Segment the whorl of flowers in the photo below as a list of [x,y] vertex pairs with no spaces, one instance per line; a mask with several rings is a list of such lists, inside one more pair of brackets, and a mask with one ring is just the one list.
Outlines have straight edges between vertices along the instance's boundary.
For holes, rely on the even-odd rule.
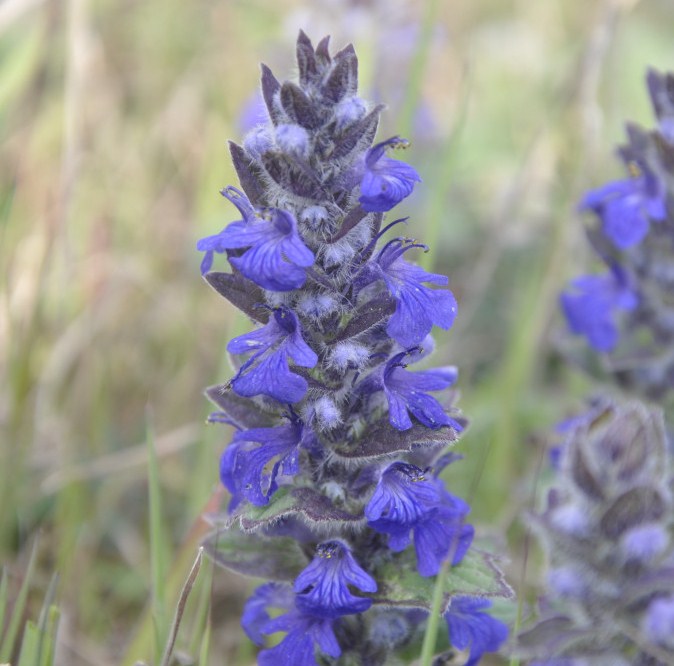
[[607,354],[607,366],[626,387],[647,398],[662,401],[674,388],[674,209],[671,204],[674,193],[674,75],[648,71],[647,82],[658,123],[654,129],[646,130],[632,124],[627,125],[628,142],[618,150],[629,174],[626,179],[610,183],[588,193],[580,204],[580,209],[594,212],[594,221],[588,229],[588,237],[597,256],[605,264],[602,272],[575,278],[560,299],[571,331],[585,336],[593,349]]
[[[228,514],[214,519],[218,528],[205,543],[217,562],[238,572],[268,579],[247,601],[242,622],[247,635],[262,648],[257,661],[260,665],[385,664],[395,650],[413,649],[423,634],[435,581],[444,561],[450,562],[442,609],[454,648],[469,650],[469,664],[477,663],[484,652],[496,650],[506,637],[506,625],[485,613],[492,597],[512,594],[490,556],[472,547],[473,527],[465,521],[470,507],[446,489],[438,473],[457,456],[442,454],[466,424],[448,399],[437,396],[457,380],[453,366],[417,371],[406,369],[432,350],[431,327],[451,328],[457,305],[444,276],[428,273],[409,259],[425,246],[396,234],[405,219],[384,224],[384,215],[411,194],[420,177],[412,166],[387,156],[387,150],[405,148],[408,142],[396,136],[372,146],[382,106],[372,106],[357,96],[357,58],[351,45],[330,56],[327,37],[315,48],[302,32],[297,43],[299,82],[280,82],[262,65],[262,92],[270,119],[246,135],[242,145],[229,144],[241,188],[228,187],[221,193],[238,209],[239,219],[197,245],[205,254],[201,269],[210,285],[259,324],[257,328],[230,341],[227,349],[236,359],[237,372],[227,383],[209,388],[206,395],[220,408],[209,420],[233,425],[237,431],[221,457],[220,478],[231,494]],[[220,253],[226,255],[232,272],[209,272]],[[274,648],[266,645],[265,636],[283,631],[286,635]]]
[[586,414],[568,423],[557,463],[557,474],[543,513],[531,516],[531,520],[549,556],[547,592],[541,603],[542,614],[537,625],[521,636],[519,648],[524,656],[536,659],[531,666],[664,666],[674,663],[674,566],[672,477],[667,439],[661,412],[636,402],[620,405],[604,401],[595,404]]

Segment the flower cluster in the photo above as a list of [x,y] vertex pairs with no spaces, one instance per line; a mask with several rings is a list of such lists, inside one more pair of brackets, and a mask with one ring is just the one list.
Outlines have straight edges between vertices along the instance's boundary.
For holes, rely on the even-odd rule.
[[[216,561],[238,572],[268,579],[247,602],[243,617],[244,630],[261,649],[257,663],[278,665],[329,663],[384,664],[395,649],[413,647],[422,637],[436,575],[448,561],[442,610],[454,648],[469,650],[469,664],[477,663],[484,652],[497,650],[506,637],[506,626],[486,613],[491,597],[512,595],[491,556],[471,546],[474,528],[466,522],[469,504],[449,493],[438,475],[445,465],[459,457],[442,452],[466,425],[444,392],[457,381],[453,366],[411,372],[406,367],[425,358],[432,349],[431,328],[451,328],[458,307],[444,276],[430,273],[409,261],[410,253],[425,247],[405,237],[382,238],[406,219],[383,225],[384,215],[411,194],[420,177],[414,168],[387,154],[409,144],[397,136],[373,145],[381,109],[357,97],[357,58],[351,45],[331,56],[326,38],[315,47],[302,32],[297,43],[299,82],[279,82],[267,67],[262,66],[262,90],[269,121],[253,128],[240,144],[229,145],[241,188],[227,187],[221,194],[237,207],[241,218],[197,243],[204,256],[202,271],[211,286],[260,325],[229,342],[227,349],[235,360],[236,374],[225,384],[212,387],[206,393],[219,409],[209,420],[234,426],[237,431],[221,457],[220,478],[231,495],[229,509],[205,544]],[[219,255],[226,255],[232,272],[211,271]],[[286,635],[275,647],[266,647],[265,636],[281,631]]]
[[623,385],[650,399],[661,400],[674,388],[674,218],[670,200],[674,193],[674,75],[650,71],[646,79],[659,125],[649,132],[634,125],[627,126],[628,143],[618,151],[629,173],[626,179],[610,183],[587,194],[579,207],[593,213],[596,224],[589,226],[588,235],[595,252],[606,268],[603,272],[576,278],[561,298],[561,304],[572,332],[584,335],[594,350],[608,354],[607,365]]
[[530,517],[548,553],[550,564],[547,583],[548,593],[542,603],[542,616],[536,626],[520,636],[519,650],[539,666],[556,666],[586,664],[661,666],[674,663],[674,553],[671,532],[674,523],[671,466],[662,414],[639,403],[617,404],[604,401],[568,424],[566,436],[561,446],[555,485],[549,492],[545,512]]

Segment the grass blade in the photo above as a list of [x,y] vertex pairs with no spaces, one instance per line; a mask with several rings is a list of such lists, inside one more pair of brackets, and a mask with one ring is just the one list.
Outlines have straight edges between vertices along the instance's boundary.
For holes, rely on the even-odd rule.
[[148,456],[148,488],[151,572],[152,590],[152,613],[154,621],[155,649],[154,653],[157,657],[162,651],[162,647],[165,643],[166,629],[165,585],[166,581],[166,552],[162,521],[161,493],[159,479],[158,462],[155,445],[153,423],[151,410],[148,406],[146,418],[146,425]]
[[2,637],[5,617],[8,599],[8,576],[6,568],[3,567],[2,572],[2,576],[0,580],[0,647],[2,644]]
[[205,665],[208,664],[208,659],[210,644],[211,624],[209,619],[206,625],[201,643],[201,648],[199,654],[199,659],[198,663],[201,665]]
[[15,604],[12,610],[12,615],[6,635],[0,647],[0,662],[8,662],[12,654],[13,648],[20,630],[23,617],[26,605],[31,581],[35,566],[38,543],[37,538],[33,545],[27,569]]
[[45,651],[45,639],[55,638],[48,635],[48,625],[50,618],[50,614],[52,609],[59,577],[56,572],[52,577],[44,599],[40,614],[38,621],[39,635],[39,641],[37,657],[35,664],[41,666],[45,663],[44,656],[49,654],[50,650],[50,646],[48,641]]
[[176,609],[169,636],[161,662],[161,666],[169,666],[170,659],[185,608],[187,601],[192,590],[201,567],[203,556],[203,547],[200,547],[195,560],[189,573],[181,592]]
[[427,0],[421,31],[410,68],[410,74],[403,106],[399,119],[398,125],[402,136],[409,136],[413,128],[415,114],[421,94],[422,81],[432,42],[432,33],[437,21],[439,6],[438,0]]
[[39,651],[40,633],[36,624],[32,621],[28,621],[25,626],[23,636],[20,654],[17,666],[35,666],[39,664]]
[[40,666],[53,666],[55,654],[56,640],[58,631],[58,627],[60,619],[60,609],[54,605],[49,608],[45,632],[48,639],[46,646],[47,648],[44,653]]

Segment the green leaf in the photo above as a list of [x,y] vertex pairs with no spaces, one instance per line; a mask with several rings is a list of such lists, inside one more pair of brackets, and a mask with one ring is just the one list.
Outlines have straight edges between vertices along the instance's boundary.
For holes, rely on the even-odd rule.
[[18,662],[18,666],[34,666],[39,663],[39,656],[41,635],[37,626],[34,622],[29,620],[25,625],[24,630],[20,654]]
[[34,21],[30,28],[23,30],[16,30],[10,40],[4,39],[6,48],[2,51],[0,74],[0,108],[4,110],[14,101],[20,99],[21,91],[26,89],[30,80],[44,55],[45,43],[45,31],[40,21]]
[[28,598],[29,589],[32,582],[36,559],[38,543],[36,539],[33,545],[30,556],[25,575],[15,602],[7,631],[0,647],[0,662],[8,662],[13,651],[21,627]]
[[58,606],[52,605],[49,609],[47,616],[47,621],[46,628],[44,633],[46,637],[46,644],[44,647],[40,666],[53,666],[56,649],[57,632],[60,619],[60,610]]
[[56,595],[56,590],[58,582],[58,574],[54,573],[44,599],[38,622],[38,626],[40,634],[40,641],[36,663],[40,666],[50,666],[53,660],[54,646],[56,635],[56,631],[60,614],[58,607],[53,603]]
[[416,424],[408,430],[401,431],[390,425],[388,417],[384,417],[367,428],[355,443],[348,442],[336,448],[335,452],[338,457],[348,461],[361,463],[412,452],[417,449],[440,449],[457,441],[459,434],[451,427],[444,427],[437,429],[430,429],[420,424]]
[[277,522],[284,517],[292,515],[298,517],[306,524],[317,526],[346,527],[364,521],[364,517],[351,514],[337,507],[325,496],[309,488],[298,488],[292,489],[285,487],[276,492],[269,498],[269,503],[263,506],[256,506],[247,502],[242,504],[228,520],[224,521],[224,527],[230,527],[238,521],[242,529],[246,532],[253,532]]
[[152,596],[152,611],[154,620],[155,638],[155,654],[157,659],[162,654],[169,628],[169,622],[166,610],[166,598],[165,589],[170,549],[164,529],[162,517],[162,497],[159,476],[159,467],[155,442],[154,428],[150,406],[146,411],[146,441],[148,457],[148,496],[150,549]]
[[8,578],[7,569],[3,567],[0,582],[0,648],[2,644],[2,634],[5,622],[4,621],[7,608],[8,596]]
[[[373,598],[375,604],[392,607],[418,608],[430,611],[436,581],[435,577],[421,577],[416,570],[416,559],[413,549],[409,548],[376,570],[376,579],[381,582],[379,590]],[[459,565],[450,568],[443,581],[443,602],[441,608],[441,615],[446,612],[453,596],[478,596],[488,598],[512,599],[515,595],[496,563],[496,558],[488,553],[472,548]]]
[[230,522],[231,525],[238,519],[243,529],[251,531],[282,518],[293,513],[297,510],[296,502],[288,488],[281,488],[270,497],[269,503],[263,506],[256,506],[246,502],[236,511]]
[[247,534],[233,529],[228,531],[214,531],[207,536],[203,543],[206,554],[219,565],[247,576],[260,577],[270,580],[285,581],[293,580],[309,562],[296,541],[288,537],[268,538],[252,534]]

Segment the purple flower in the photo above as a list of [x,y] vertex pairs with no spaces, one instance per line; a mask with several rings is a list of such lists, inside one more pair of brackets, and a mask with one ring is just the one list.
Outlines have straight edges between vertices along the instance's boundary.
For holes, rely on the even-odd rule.
[[241,134],[245,134],[252,130],[259,125],[267,123],[269,119],[268,112],[263,98],[260,91],[256,90],[246,101],[240,111],[238,119],[238,127]]
[[375,580],[358,565],[347,546],[339,541],[328,541],[318,545],[315,558],[300,574],[293,585],[297,595],[296,604],[298,609],[313,616],[333,619],[342,615],[360,613],[368,610],[372,603],[371,599],[354,596],[347,585],[351,585],[364,592],[374,592],[378,589]]
[[232,387],[237,394],[246,397],[263,394],[285,403],[293,403],[302,399],[308,387],[307,381],[302,377],[289,371],[288,358],[292,359],[296,365],[309,368],[314,367],[318,360],[316,353],[307,345],[302,336],[299,320],[293,311],[285,307],[279,307],[273,311],[273,315],[265,326],[231,340],[227,347],[229,353],[237,354],[254,353],[243,365],[232,382]]
[[633,310],[637,304],[637,295],[629,289],[623,276],[617,269],[601,275],[588,275],[577,278],[571,282],[573,292],[561,293],[560,302],[570,328],[573,333],[586,336],[590,345],[596,350],[603,352],[611,351],[618,343],[618,331],[614,319],[614,311],[619,310]]
[[268,634],[283,631],[287,632],[286,636],[277,646],[261,651],[258,656],[258,666],[318,666],[315,657],[315,649],[316,645],[323,653],[334,658],[341,656],[341,649],[332,628],[332,619],[318,618],[296,611],[292,611],[286,614],[271,620],[264,625],[263,631]]
[[460,432],[463,426],[447,415],[439,402],[424,391],[436,391],[446,389],[456,381],[458,374],[455,367],[449,366],[424,371],[412,372],[406,370],[406,365],[401,362],[409,352],[402,352],[393,356],[386,364],[382,372],[371,375],[362,383],[363,388],[373,390],[383,389],[389,406],[389,422],[398,430],[407,430],[413,426],[410,413],[425,426],[432,429],[437,429],[444,426],[451,426]]
[[375,279],[382,278],[396,302],[396,308],[387,325],[387,333],[404,347],[412,347],[421,343],[435,324],[446,330],[451,327],[456,316],[457,304],[453,294],[448,290],[434,290],[422,284],[429,283],[444,286],[448,284],[448,278],[442,275],[429,273],[420,267],[409,263],[403,257],[404,253],[413,248],[426,246],[415,244],[408,244],[402,239],[398,238],[387,243],[378,254],[371,274]]
[[643,622],[643,630],[647,637],[653,642],[670,648],[674,648],[674,596],[656,598],[649,606]]
[[[314,445],[315,439],[313,432],[298,419],[287,425],[267,428],[255,428],[235,433],[232,441],[221,457],[220,474],[223,485],[233,494],[229,509],[233,511],[243,498],[258,506],[267,504],[270,496],[278,489],[277,478],[294,476],[299,470],[298,458],[300,448],[310,448]],[[268,469],[273,460],[273,465]]]
[[248,636],[255,644],[260,646],[264,645],[264,638],[262,628],[270,619],[266,607],[281,608],[287,610],[294,609],[294,595],[290,585],[272,582],[262,585],[256,589],[252,596],[246,601],[241,621],[241,625]]
[[[609,183],[602,187],[589,192],[581,202],[580,208],[592,210],[601,217],[604,233],[618,249],[624,250],[640,243],[647,234],[649,229],[650,219],[663,220],[666,216],[666,196],[664,188],[655,175],[645,168],[641,168],[637,177]],[[633,163],[633,168],[639,168]]]
[[261,216],[256,214],[246,196],[234,187],[228,187],[221,193],[238,207],[244,218],[231,224],[218,234],[201,239],[197,244],[197,250],[206,252],[201,267],[202,274],[211,269],[214,253],[222,253],[227,250],[246,249],[240,256],[229,256],[230,263],[246,277],[265,289],[273,291],[289,291],[301,287],[306,279],[306,268],[313,265],[315,257],[313,253],[303,242],[299,234],[295,218],[288,212],[277,209],[270,209]]
[[454,597],[451,602],[449,609],[444,616],[447,624],[452,646],[462,650],[470,648],[469,659],[464,666],[473,666],[479,662],[482,655],[486,652],[493,652],[499,649],[500,645],[507,639],[508,629],[505,624],[483,612],[493,604],[489,600],[475,597]]
[[410,531],[413,535],[419,573],[423,576],[436,575],[445,559],[452,553],[452,564],[456,565],[462,560],[472,541],[474,531],[472,526],[462,522],[470,509],[467,503],[445,491],[442,482],[436,478],[428,478],[421,469],[411,464],[395,462],[383,472],[372,497],[365,509],[368,525],[377,531],[389,535],[389,546],[395,553],[403,550],[411,543]]
[[665,552],[670,543],[670,539],[667,530],[657,523],[647,523],[634,526],[625,532],[621,537],[620,548],[625,558],[629,560],[634,560],[643,563],[649,563],[654,561]]
[[360,184],[361,194],[359,200],[363,209],[369,212],[385,212],[390,210],[405,198],[411,194],[415,182],[421,182],[419,175],[414,168],[401,161],[385,157],[385,151],[387,147],[405,147],[409,145],[407,141],[398,137],[394,137],[372,147],[365,155],[365,170]]
[[[323,653],[336,658],[341,655],[341,650],[333,631],[331,620],[312,616],[297,610],[295,606],[295,596],[290,586],[277,583],[268,583],[259,587],[246,603],[241,623],[246,633],[254,643],[260,646],[264,645],[264,636],[281,631],[287,633],[286,637],[275,647],[263,650],[258,654],[258,665],[263,666],[294,666],[298,665],[317,666],[315,659],[315,646],[317,645]],[[286,613],[272,620],[266,609],[269,607],[283,609]]]

